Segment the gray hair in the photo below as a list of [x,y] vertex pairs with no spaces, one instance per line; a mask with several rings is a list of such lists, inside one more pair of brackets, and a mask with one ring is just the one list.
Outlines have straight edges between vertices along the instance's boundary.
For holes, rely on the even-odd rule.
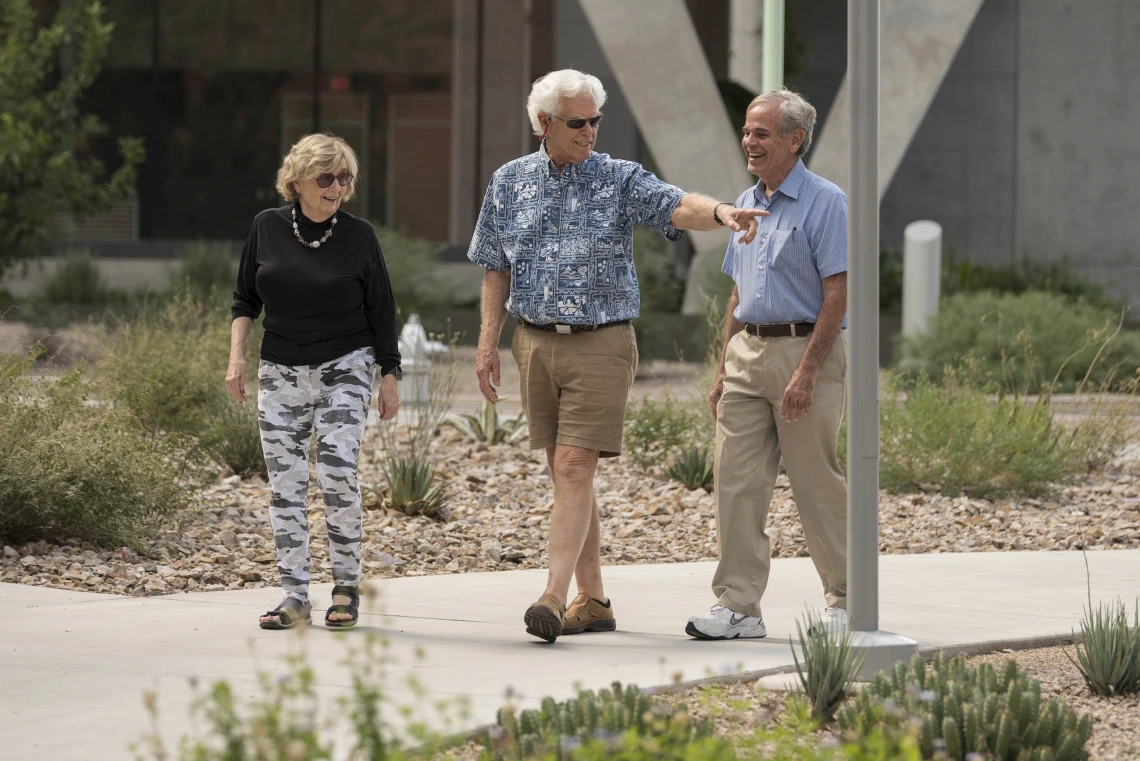
[[544,132],[543,126],[538,118],[540,113],[550,115],[556,112],[562,100],[589,94],[594,100],[599,111],[607,99],[606,91],[597,77],[572,69],[564,69],[551,72],[535,81],[527,101],[527,111],[535,136],[541,136]]
[[804,138],[796,154],[800,156],[805,155],[810,148],[817,115],[816,109],[798,93],[787,89],[775,89],[755,97],[748,106],[748,110],[762,103],[779,103],[779,133],[781,137],[789,137],[795,129],[803,129]]

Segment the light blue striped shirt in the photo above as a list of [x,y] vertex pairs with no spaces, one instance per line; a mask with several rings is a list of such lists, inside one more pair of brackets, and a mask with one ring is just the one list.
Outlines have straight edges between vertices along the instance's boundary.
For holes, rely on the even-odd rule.
[[807,170],[799,159],[795,166],[769,199],[765,197],[761,182],[743,192],[736,201],[736,206],[768,210],[771,215],[757,218],[759,230],[750,244],[740,243],[743,232],[733,234],[728,246],[722,270],[736,282],[740,303],[733,315],[742,323],[769,323],[816,322],[823,302],[822,279],[847,271],[847,202],[844,193],[834,184]]

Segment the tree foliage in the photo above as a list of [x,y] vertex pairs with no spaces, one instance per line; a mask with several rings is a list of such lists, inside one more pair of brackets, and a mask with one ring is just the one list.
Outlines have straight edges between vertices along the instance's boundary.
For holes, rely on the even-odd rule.
[[28,0],[0,0],[0,275],[18,260],[43,254],[47,249],[49,227],[55,214],[65,212],[81,217],[109,208],[111,202],[134,194],[135,170],[145,155],[140,138],[121,138],[118,143],[122,165],[108,176],[101,162],[80,152],[90,138],[103,128],[96,116],[82,113],[79,103],[98,75],[111,41],[112,25],[103,21],[104,9],[97,0],[76,0],[64,5],[49,23],[40,23]]

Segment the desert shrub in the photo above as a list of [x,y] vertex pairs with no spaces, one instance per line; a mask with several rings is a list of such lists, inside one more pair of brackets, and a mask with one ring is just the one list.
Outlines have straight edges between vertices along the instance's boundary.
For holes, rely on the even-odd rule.
[[668,242],[657,232],[644,226],[638,226],[634,229],[633,242],[633,259],[639,285],[642,313],[676,313],[680,311],[686,282],[676,277],[675,245]]
[[176,452],[163,441],[145,437],[130,412],[100,404],[92,395],[93,387],[79,366],[56,380],[34,378],[29,372],[35,355],[0,357],[0,438],[5,442],[0,451],[0,534],[17,541],[40,539],[76,538],[103,546],[138,545],[144,537],[147,520],[186,506],[193,489],[179,482],[180,466]]
[[77,251],[65,255],[45,281],[38,300],[44,303],[59,305],[73,305],[77,304],[90,305],[105,303],[108,295],[106,287],[95,261],[88,251]]
[[995,400],[982,391],[950,380],[940,386],[923,377],[905,393],[895,382],[887,383],[881,408],[881,440],[880,483],[887,491],[906,492],[933,485],[947,495],[967,494],[981,498],[1017,494],[1038,495],[1047,494],[1076,472],[1072,433],[1055,422],[1048,398],[1030,404],[1019,398],[1006,396]]
[[[1071,302],[1083,301],[1118,313],[1123,306],[1121,302],[1106,295],[1102,287],[1075,274],[1066,258],[1048,262],[1035,262],[1027,258],[1007,264],[975,263],[958,257],[952,249],[947,249],[942,258],[940,291],[943,298],[959,293],[975,293],[983,291],[1010,294],[1038,291],[1059,295]],[[902,309],[903,265],[904,258],[901,250],[884,248],[880,252],[879,266],[880,276],[880,311],[887,314],[900,314]]]
[[408,235],[376,224],[376,232],[382,248],[390,282],[403,319],[415,312],[429,311],[453,306],[451,297],[441,285],[435,270],[436,259],[444,248],[443,244]]
[[256,475],[264,477],[268,476],[262,448],[257,405],[255,394],[250,394],[247,387],[247,401],[241,404],[228,397],[219,405],[219,409],[208,419],[199,438],[201,450],[219,465],[244,478]]
[[635,465],[643,469],[649,469],[669,461],[687,447],[700,445],[707,449],[712,444],[714,427],[707,403],[702,400],[680,399],[667,394],[661,399],[643,398],[627,405],[624,429],[624,446]]
[[966,362],[974,372],[966,378],[981,388],[993,383],[1024,392],[1072,392],[1081,388],[1116,388],[1135,376],[1140,366],[1140,332],[1126,330],[1117,332],[1120,314],[1104,307],[1046,292],[1032,291],[1020,294],[976,293],[955,295],[944,299],[929,331],[920,336],[902,341],[900,368],[938,378]]
[[[199,436],[224,410],[227,398],[224,380],[228,362],[229,321],[220,309],[208,307],[185,295],[163,306],[145,309],[134,320],[118,322],[111,332],[107,356],[100,364],[100,371],[107,381],[110,398],[132,411],[146,432]],[[256,335],[252,335],[247,345],[252,351],[261,343]],[[256,382],[247,383],[247,389],[256,389]],[[257,362],[249,362],[251,374]]]
[[231,295],[236,285],[238,266],[238,259],[228,245],[200,241],[190,245],[184,250],[177,267],[170,275],[171,290],[188,294],[194,300],[204,304],[229,304]]

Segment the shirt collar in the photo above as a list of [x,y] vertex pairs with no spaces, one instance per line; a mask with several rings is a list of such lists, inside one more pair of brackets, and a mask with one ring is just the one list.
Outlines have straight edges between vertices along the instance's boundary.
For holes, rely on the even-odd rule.
[[[803,187],[806,177],[806,169],[801,158],[796,163],[789,173],[775,191],[783,194],[791,199],[796,200]],[[763,178],[760,178],[754,187],[754,198],[758,202],[764,199]]]
[[[580,173],[585,171],[586,167],[591,163],[598,154],[595,152],[591,151],[591,155],[585,161],[578,163],[567,163],[563,168],[561,176],[567,179],[574,180],[578,178]],[[539,160],[542,164],[546,172],[547,176],[551,176],[556,178],[560,176],[557,167],[546,151],[546,140],[544,137],[540,142],[538,153]]]

